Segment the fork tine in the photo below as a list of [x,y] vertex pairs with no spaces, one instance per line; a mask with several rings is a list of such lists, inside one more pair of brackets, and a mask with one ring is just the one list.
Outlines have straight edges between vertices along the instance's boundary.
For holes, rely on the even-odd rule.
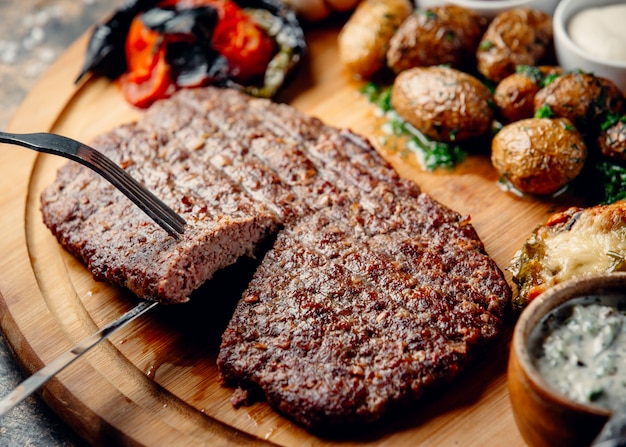
[[77,141],[63,136],[49,133],[15,134],[0,132],[0,142],[15,144],[38,151],[62,156],[85,165],[99,174],[111,183],[123,193],[169,234],[178,240],[183,233],[186,223],[184,219],[144,187],[120,167],[107,157],[93,148]]
[[170,208],[144,188],[145,187],[131,177],[117,165],[97,151],[87,147],[91,151],[88,156],[89,160],[94,166],[98,166],[103,172],[102,176],[110,175],[109,180],[147,214],[155,220],[175,238],[179,238],[184,231],[185,220]]
[[92,162],[101,164],[105,168],[109,169],[115,173],[119,173],[119,179],[139,195],[145,198],[145,200],[151,203],[157,208],[161,209],[175,227],[176,222],[184,226],[186,223],[185,219],[183,218],[173,210],[152,194],[140,183],[130,176],[116,164],[99,152],[87,146],[83,146],[83,148],[87,148],[90,152],[89,158]]

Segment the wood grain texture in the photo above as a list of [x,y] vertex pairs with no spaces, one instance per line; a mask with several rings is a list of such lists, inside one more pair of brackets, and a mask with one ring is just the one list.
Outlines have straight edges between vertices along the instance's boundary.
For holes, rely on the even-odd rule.
[[[132,324],[52,380],[42,391],[43,398],[69,425],[93,445],[200,445],[271,444],[289,446],[359,446],[378,445],[499,446],[506,442],[509,447],[524,445],[512,417],[506,383],[506,368],[511,327],[502,340],[456,382],[416,403],[402,414],[351,437],[338,440],[316,437],[278,415],[262,402],[235,410],[229,401],[232,390],[222,387],[214,364],[221,333],[235,304],[237,287],[249,273],[246,265],[226,271],[197,292],[190,304],[159,308]],[[0,224],[4,234],[0,241],[0,325],[21,363],[29,374],[133,306],[136,299],[123,290],[94,281],[82,265],[62,249],[42,223],[39,207],[39,192],[51,182],[63,160],[4,145],[0,149]],[[502,192],[483,148],[452,173],[425,173],[402,157],[378,147],[402,176],[415,180],[423,190],[460,213],[469,214],[488,251],[503,270],[531,230],[564,204],[518,198]],[[93,79],[78,87],[72,84],[82,60],[86,39],[82,38],[61,57],[24,101],[8,128],[15,132],[51,131],[86,141],[101,133],[141,115],[124,102],[114,83]],[[337,127],[348,127],[367,136],[377,145],[376,118],[369,103],[358,92],[359,84],[342,71],[337,62],[336,29],[318,29],[308,34],[310,53],[295,82],[279,98]]]

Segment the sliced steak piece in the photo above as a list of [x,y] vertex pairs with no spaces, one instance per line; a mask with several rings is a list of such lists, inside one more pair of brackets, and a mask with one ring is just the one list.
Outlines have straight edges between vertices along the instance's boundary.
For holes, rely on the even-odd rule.
[[[467,281],[450,281],[446,290],[430,284],[418,284],[387,262],[379,269],[380,256],[360,242],[343,257],[329,257],[286,232],[280,233],[274,247],[266,256],[239,304],[224,334],[217,363],[226,382],[250,391],[261,390],[271,405],[309,429],[317,429],[374,421],[393,408],[397,408],[420,396],[428,389],[455,378],[474,356],[479,346],[497,335],[501,322],[499,316],[471,300],[463,290]],[[364,263],[356,266],[346,258],[359,254]],[[390,278],[388,284],[378,278]],[[503,295],[507,294],[505,286],[501,285]],[[406,288],[394,286],[403,282]]]
[[[197,166],[191,158],[180,155],[165,158],[158,150],[168,146],[166,134],[156,138],[139,123],[118,129],[97,139],[93,145],[111,157],[187,220],[187,227],[181,241],[176,241],[154,224],[130,201],[106,182],[86,168],[70,162],[61,169],[56,182],[43,192],[41,200],[44,222],[70,252],[84,261],[97,280],[104,280],[127,288],[140,297],[170,303],[186,301],[191,293],[210,278],[216,271],[233,263],[242,255],[253,255],[258,245],[269,235],[276,231],[280,223],[276,215],[264,204],[253,199],[221,171],[207,165]],[[170,146],[177,143],[174,139],[169,141]]]

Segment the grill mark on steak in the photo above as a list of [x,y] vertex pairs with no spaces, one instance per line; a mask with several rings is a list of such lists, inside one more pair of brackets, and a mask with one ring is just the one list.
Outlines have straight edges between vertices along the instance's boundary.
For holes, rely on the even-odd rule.
[[[152,106],[140,123],[122,127],[101,138],[103,148],[138,178],[149,183],[164,200],[192,222],[179,246],[117,195],[103,196],[96,182],[92,185],[68,167],[61,171],[58,182],[43,197],[44,218],[59,240],[88,264],[97,278],[105,278],[162,301],[182,300],[175,287],[190,289],[216,268],[252,251],[266,234],[283,226],[243,295],[224,334],[218,360],[219,370],[226,382],[247,389],[261,389],[271,406],[310,429],[378,419],[387,411],[421,395],[426,389],[454,378],[472,358],[478,348],[498,335],[510,291],[501,271],[489,257],[469,220],[424,195],[414,183],[400,178],[367,141],[347,130],[338,130],[283,105],[248,97],[236,91],[209,89],[182,90],[168,100]],[[116,242],[117,251],[138,250],[114,264],[98,244]],[[156,268],[149,263],[165,252],[177,268]],[[74,189],[86,188],[97,200],[81,205],[84,193]],[[112,215],[123,216],[104,229],[101,223]],[[80,233],[67,243],[69,229]],[[60,195],[75,203],[69,206]],[[86,218],[87,231],[80,232]]]
[[[472,302],[482,307],[475,312],[486,314],[492,311],[497,315],[501,315],[504,309],[492,307],[493,302],[498,303],[498,295],[507,291],[501,286],[488,289],[479,283],[485,277],[480,273],[493,271],[492,261],[480,250],[472,252],[473,256],[466,255],[466,244],[457,245],[449,243],[443,245],[428,239],[417,241],[407,233],[399,231],[373,237],[367,236],[350,226],[343,224],[346,220],[331,220],[322,212],[287,229],[293,238],[331,259],[341,258],[344,266],[377,286],[380,290],[391,298],[401,301],[411,299],[413,291],[421,284],[436,285],[438,290],[446,294],[439,294],[439,299],[446,299],[458,306],[463,306],[459,313],[465,309],[470,310],[465,303]],[[429,256],[433,251],[442,257]],[[479,275],[479,281],[473,281]],[[410,309],[417,312],[422,309]],[[493,327],[500,323],[494,322]]]

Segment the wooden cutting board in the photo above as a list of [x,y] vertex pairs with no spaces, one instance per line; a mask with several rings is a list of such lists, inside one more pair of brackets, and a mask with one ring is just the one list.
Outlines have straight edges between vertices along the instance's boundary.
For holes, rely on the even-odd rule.
[[[214,364],[221,333],[250,269],[245,265],[226,271],[199,291],[190,304],[154,309],[53,379],[42,391],[43,398],[71,427],[92,444],[135,445],[186,445],[272,444],[288,446],[373,445],[501,446],[504,442],[510,447],[523,445],[511,412],[506,383],[506,368],[512,321],[503,338],[459,380],[381,424],[341,440],[316,437],[272,411],[264,402],[234,410],[229,401],[232,390],[222,387]],[[0,225],[3,235],[0,241],[0,324],[24,369],[30,374],[133,306],[137,300],[121,289],[95,282],[83,266],[63,250],[42,223],[38,201],[40,190],[53,180],[57,168],[66,160],[4,145],[0,151]],[[401,175],[415,180],[426,192],[453,209],[470,216],[489,253],[503,270],[530,231],[556,210],[569,204],[518,198],[501,190],[488,158],[488,148],[481,147],[454,172],[427,173],[418,168],[416,163],[379,145],[378,126],[373,107],[358,93],[359,83],[351,80],[338,64],[335,42],[338,29],[317,29],[308,34],[310,53],[295,82],[278,98],[337,127],[349,127],[370,137]],[[141,112],[124,103],[115,85],[104,80],[91,80],[78,87],[72,85],[83,59],[86,38],[82,38],[61,57],[31,92],[8,127],[13,132],[51,131],[86,141],[116,125],[135,119]]]

